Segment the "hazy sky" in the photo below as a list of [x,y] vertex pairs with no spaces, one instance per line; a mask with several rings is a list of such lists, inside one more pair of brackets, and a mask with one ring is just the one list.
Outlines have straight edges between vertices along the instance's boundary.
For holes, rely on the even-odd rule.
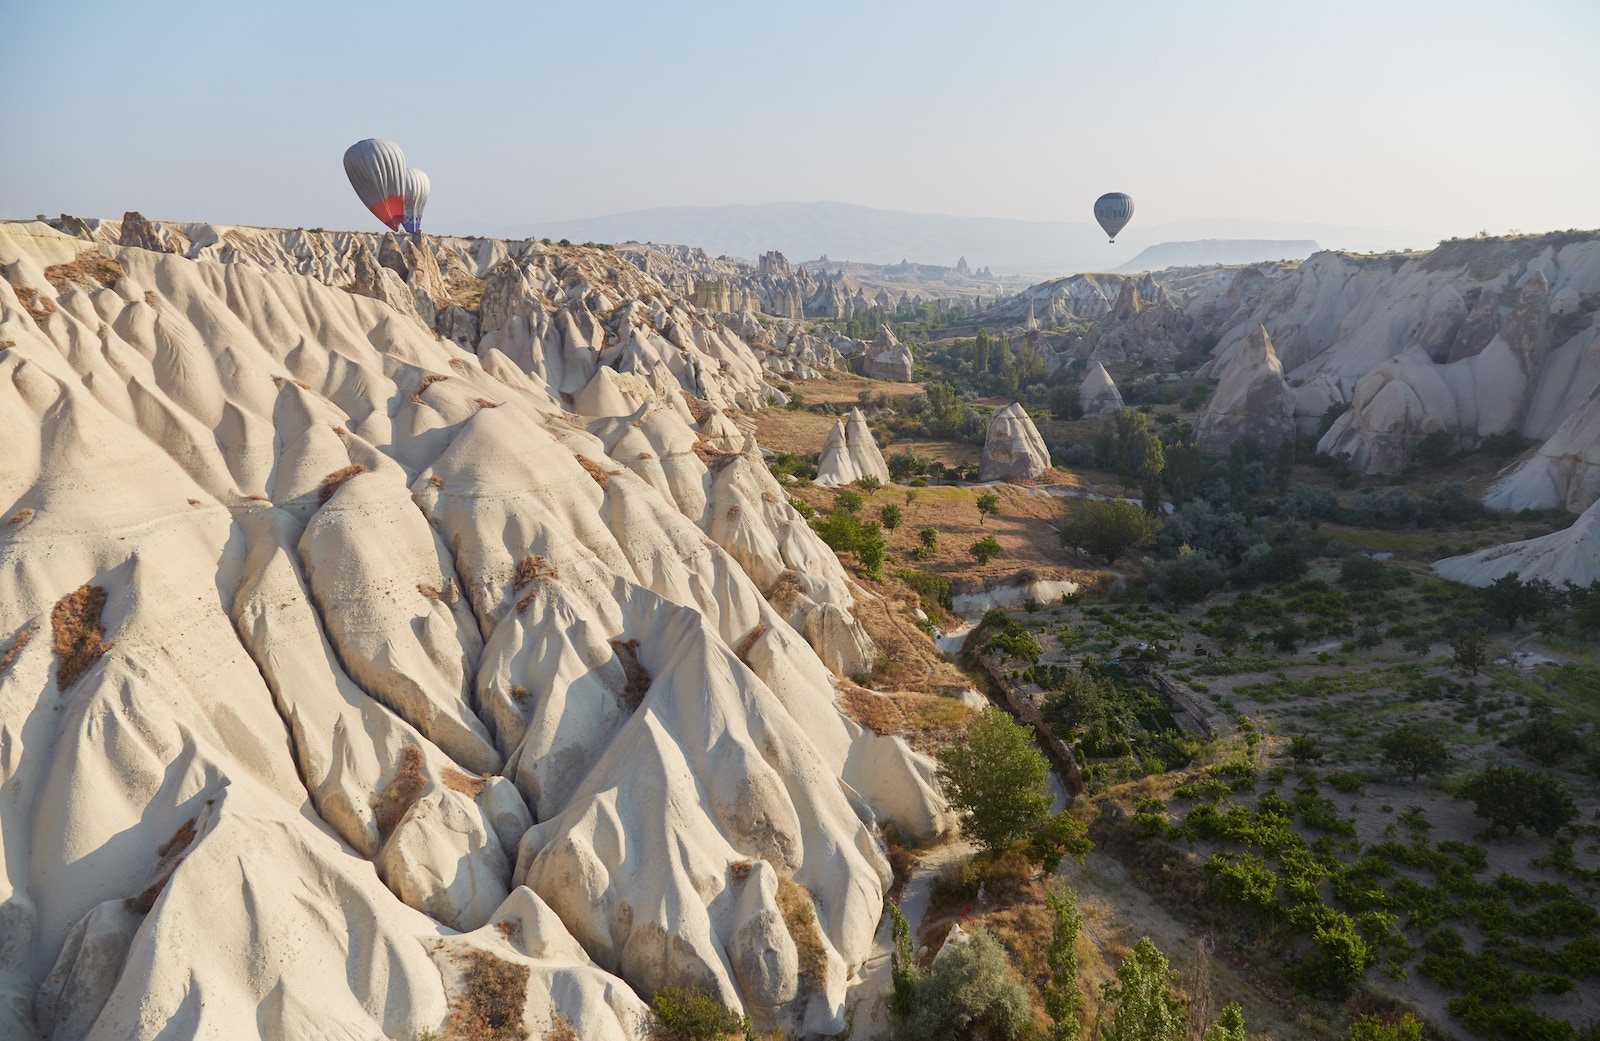
[[518,3],[146,3],[0,0],[0,216],[66,213],[300,226],[375,227],[345,183],[339,156],[358,137],[392,137],[432,179],[429,225],[569,218],[658,206],[824,200],[948,214],[1087,221],[1093,197],[1113,188],[1135,196],[1141,223],[1231,216],[1400,228],[1430,234],[1600,226],[1600,2],[1588,0],[1318,2],[1054,2]]

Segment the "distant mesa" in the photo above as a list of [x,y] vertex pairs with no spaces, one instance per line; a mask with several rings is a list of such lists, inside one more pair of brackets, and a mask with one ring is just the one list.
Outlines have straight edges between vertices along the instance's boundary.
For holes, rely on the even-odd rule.
[[1204,239],[1192,241],[1164,242],[1146,248],[1131,260],[1113,270],[1125,273],[1165,270],[1169,268],[1208,265],[1248,264],[1271,260],[1299,260],[1310,256],[1320,248],[1315,240]]

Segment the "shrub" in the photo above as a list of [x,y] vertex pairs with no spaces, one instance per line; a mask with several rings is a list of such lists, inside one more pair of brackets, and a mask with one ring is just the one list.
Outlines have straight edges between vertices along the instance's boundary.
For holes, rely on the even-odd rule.
[[[56,681],[58,691],[66,691],[108,650],[114,645],[114,641],[105,641],[101,616],[107,597],[106,590],[100,586],[85,584],[55,604],[51,614],[53,651],[58,661]],[[13,651],[25,642],[19,637],[18,644],[13,646]]]
[[880,518],[883,528],[891,531],[897,529],[901,522],[903,516],[901,506],[891,503],[883,506],[880,511]]
[[854,492],[846,490],[837,493],[834,499],[833,510],[851,513],[858,513],[863,503],[861,496]]
[[523,1021],[530,970],[530,966],[506,961],[484,950],[470,950],[455,956],[461,965],[463,991],[452,1000],[448,1034],[463,1041],[524,1041],[530,1035]]
[[926,976],[917,985],[912,1010],[897,1023],[892,1036],[907,1041],[963,1037],[976,1033],[1003,1039],[1017,1039],[1032,1023],[1032,1004],[1026,988],[1011,978],[1004,949],[986,929],[976,928],[967,941],[946,949],[935,959]]
[[1004,553],[1004,549],[998,541],[991,535],[978,540],[969,547],[968,551],[980,564],[985,565],[995,558]]
[[1000,512],[1000,500],[997,494],[990,492],[985,492],[977,497],[975,504],[980,514],[980,524],[982,524],[986,516],[998,516]]
[[1051,935],[1046,952],[1046,961],[1049,971],[1042,995],[1045,1010],[1052,1020],[1052,1024],[1045,1041],[1076,1041],[1080,1031],[1079,1018],[1085,1003],[1078,986],[1078,962],[1075,947],[1083,922],[1072,890],[1068,888],[1061,893],[1046,892],[1046,905],[1051,915]]
[[1118,966],[1115,981],[1102,984],[1102,997],[1108,1013],[1101,1034],[1102,1041],[1178,1041],[1183,1035],[1185,1024],[1181,1002],[1169,989],[1170,968],[1167,959],[1148,937],[1143,936]]
[[1435,773],[1444,768],[1449,760],[1449,752],[1442,738],[1434,729],[1415,724],[1407,724],[1385,734],[1379,740],[1383,762],[1394,769],[1408,773],[1414,782],[1421,773]]
[[1080,546],[1112,563],[1129,551],[1152,543],[1160,524],[1137,504],[1116,500],[1093,500],[1084,504],[1075,520],[1060,528],[1060,541],[1067,546]]
[[717,1041],[741,1029],[741,1019],[708,991],[696,988],[668,988],[657,990],[650,1003],[655,1017],[655,1036],[663,1041]]
[[870,493],[875,492],[882,487],[881,479],[873,475],[865,475],[853,482],[855,486],[863,491]]
[[1489,834],[1513,834],[1524,824],[1543,837],[1550,837],[1578,816],[1577,808],[1565,786],[1552,774],[1527,771],[1515,766],[1489,766],[1467,778],[1461,789],[1463,795],[1474,803],[1474,814],[1489,821]]

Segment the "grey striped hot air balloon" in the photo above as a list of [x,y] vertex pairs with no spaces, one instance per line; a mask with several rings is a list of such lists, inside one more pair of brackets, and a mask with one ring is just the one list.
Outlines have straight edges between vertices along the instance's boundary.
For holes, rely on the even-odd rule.
[[382,222],[392,230],[399,230],[405,213],[404,181],[407,170],[403,153],[397,144],[383,139],[365,139],[351,146],[344,154],[343,161],[346,173],[361,202]]
[[1134,212],[1133,200],[1126,193],[1112,192],[1103,195],[1097,199],[1094,205],[1094,217],[1109,237],[1110,241],[1114,243],[1116,235],[1120,233],[1130,221]]
[[430,184],[428,176],[422,170],[415,168],[407,168],[405,172],[403,197],[404,201],[404,208],[402,224],[404,232],[414,233],[419,231],[423,213],[429,196]]

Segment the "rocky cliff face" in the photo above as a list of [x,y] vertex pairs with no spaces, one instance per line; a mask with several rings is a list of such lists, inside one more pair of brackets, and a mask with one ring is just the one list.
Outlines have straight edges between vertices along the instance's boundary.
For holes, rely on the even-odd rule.
[[[386,241],[387,237],[84,221],[81,238],[38,224],[0,226],[0,578],[0,839],[0,1035],[152,1038],[160,1035],[418,1037],[469,1005],[484,972],[500,980],[534,1037],[571,1026],[581,1038],[637,1038],[655,987],[701,985],[762,1023],[825,1033],[841,1028],[846,987],[867,954],[888,877],[872,807],[889,808],[908,834],[931,838],[951,827],[928,762],[854,724],[837,709],[832,679],[876,653],[850,614],[856,594],[834,556],[793,510],[736,417],[764,396],[760,364],[745,342],[654,279],[603,250],[475,240]],[[811,895],[825,965],[802,974],[776,892],[795,885]],[[469,346],[429,329],[423,301],[476,317]],[[172,250],[118,245],[125,227]]]
[[872,378],[905,382],[911,381],[913,373],[913,360],[909,348],[900,343],[888,326],[883,325],[860,359],[860,372]]
[[1295,436],[1295,398],[1286,381],[1271,340],[1263,328],[1259,327],[1242,348],[1234,353],[1220,374],[1218,385],[1196,420],[1196,441],[1204,455],[1227,455],[1232,444],[1243,437],[1252,437],[1270,454],[1283,440]]
[[1032,420],[1018,402],[996,411],[987,429],[983,454],[980,464],[979,479],[983,481],[1004,480],[1026,480],[1040,477],[1050,466],[1049,452]]
[[1435,572],[1443,577],[1480,587],[1489,585],[1507,574],[1516,574],[1524,581],[1542,579],[1559,587],[1568,581],[1583,587],[1600,580],[1600,502],[1595,502],[1569,528],[1538,538],[1496,546],[1470,554],[1441,560],[1433,565]]
[[849,485],[864,477],[875,478],[886,485],[890,480],[890,475],[878,445],[859,408],[853,408],[846,418],[841,418],[827,436],[818,464],[818,475],[813,483],[825,487],[840,487]]

